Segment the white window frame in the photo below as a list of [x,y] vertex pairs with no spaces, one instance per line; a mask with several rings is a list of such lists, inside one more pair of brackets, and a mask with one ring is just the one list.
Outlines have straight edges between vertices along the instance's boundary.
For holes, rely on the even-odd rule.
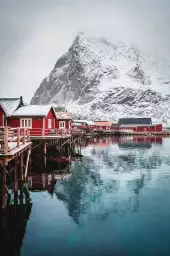
[[[30,118],[21,118],[20,121],[20,128],[28,128],[32,129],[32,119]],[[30,125],[27,124],[31,123],[30,124]]]
[[59,129],[65,129],[65,121],[59,121]]
[[48,129],[52,129],[52,119],[48,119]]
[[2,114],[2,125],[4,128],[4,122],[5,124],[4,120],[4,116],[5,118],[3,111]]

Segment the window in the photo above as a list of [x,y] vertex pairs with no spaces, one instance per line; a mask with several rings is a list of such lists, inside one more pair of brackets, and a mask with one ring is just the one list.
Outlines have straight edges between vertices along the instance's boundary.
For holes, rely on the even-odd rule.
[[51,129],[52,127],[52,119],[48,119],[48,129]]
[[29,118],[28,123],[28,127],[32,127],[31,120]]
[[60,129],[64,129],[65,127],[65,121],[60,121],[59,123],[59,127]]
[[32,119],[20,119],[20,127],[23,128],[32,128]]
[[22,127],[26,126],[23,124],[25,124],[25,120],[21,120],[21,127]]

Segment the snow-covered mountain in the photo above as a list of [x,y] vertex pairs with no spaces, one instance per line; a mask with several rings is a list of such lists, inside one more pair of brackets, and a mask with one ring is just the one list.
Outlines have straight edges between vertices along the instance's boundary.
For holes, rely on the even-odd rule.
[[40,104],[55,103],[61,106],[66,106],[68,110],[77,117],[92,119],[99,119],[116,120],[121,117],[151,117],[155,121],[159,121],[168,122],[170,115],[170,88],[170,65],[164,60],[152,57],[142,53],[136,47],[119,42],[114,44],[109,43],[105,38],[99,38],[87,37],[82,33],[78,34],[68,52],[58,59],[53,70],[42,82],[31,101],[31,104]]

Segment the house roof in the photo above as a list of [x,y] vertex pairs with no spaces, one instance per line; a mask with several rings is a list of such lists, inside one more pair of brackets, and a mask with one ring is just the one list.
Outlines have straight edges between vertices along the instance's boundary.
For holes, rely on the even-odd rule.
[[71,113],[69,113],[65,111],[64,112],[62,111],[60,112],[55,112],[56,116],[56,118],[60,120],[60,119],[63,120],[71,120],[72,118],[70,114]]
[[42,116],[47,116],[49,112],[52,107],[51,105],[30,105],[26,106],[23,106],[21,107],[12,114],[12,117],[19,116],[19,117],[21,116],[25,117]]
[[0,98],[0,106],[1,106],[3,110],[6,115],[7,116],[11,116],[17,108],[21,105],[23,105],[22,98],[22,97],[18,98]]
[[139,127],[155,127],[156,124],[120,124],[119,127],[127,128],[131,128],[134,127],[132,128]]
[[54,108],[56,112],[65,112],[67,110],[63,107],[61,107],[53,105]]
[[77,126],[78,127],[82,125],[79,123],[73,123],[70,125],[75,126]]
[[103,121],[98,121],[100,122],[95,122],[95,125],[100,126],[111,126],[111,122],[105,121],[101,122]]
[[145,124],[149,125],[153,123],[152,122],[151,118],[121,118],[120,120],[119,118],[118,124],[120,125],[124,124],[122,125],[127,124],[134,124],[132,125],[136,124],[134,125],[142,124],[144,125]]
[[74,122],[79,123],[86,123],[88,125],[95,125],[95,122],[86,120],[74,120]]

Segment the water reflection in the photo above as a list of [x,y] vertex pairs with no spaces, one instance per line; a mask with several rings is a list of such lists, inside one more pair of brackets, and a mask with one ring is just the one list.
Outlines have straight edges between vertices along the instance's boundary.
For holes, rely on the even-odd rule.
[[1,251],[2,255],[7,256],[15,256],[13,255],[19,256],[23,241],[24,235],[25,237],[27,223],[29,219],[32,207],[32,203],[28,202],[25,204],[17,204],[19,205],[14,204],[10,204],[6,211],[7,212],[1,212],[0,217],[0,237]]
[[[82,143],[82,158],[76,158],[72,156],[63,156],[59,158],[55,153],[44,155],[40,154],[32,156],[32,168],[28,175],[28,186],[30,190],[33,201],[33,205],[30,218],[29,215],[30,211],[26,211],[24,226],[21,216],[18,226],[25,227],[28,219],[27,232],[22,245],[22,239],[25,233],[25,229],[21,227],[22,232],[17,236],[15,241],[13,234],[13,242],[16,246],[15,251],[19,254],[20,247],[22,246],[22,251],[21,255],[64,255],[126,255],[131,256],[142,255],[169,255],[170,249],[169,241],[170,189],[170,140],[159,137],[145,137],[133,136],[131,137],[101,137],[85,139]],[[7,227],[12,226],[18,221],[15,217],[11,217],[13,222],[11,226],[9,218]],[[13,233],[17,234],[17,230]]]
[[162,137],[124,137],[119,139],[117,138],[90,138],[83,152],[84,157],[82,162],[77,161],[72,168],[72,178],[68,181],[60,181],[56,183],[54,190],[58,199],[63,200],[68,209],[69,214],[76,223],[83,225],[90,219],[96,219],[104,220],[111,214],[115,213],[124,214],[128,212],[138,212],[140,209],[140,201],[139,196],[141,191],[152,182],[153,170],[156,170],[164,164],[169,163],[170,157],[168,156],[162,156],[161,146],[162,144]]
[[136,147],[143,148],[146,144],[146,148],[148,148],[152,147],[152,144],[162,144],[163,140],[162,136],[125,136],[117,137],[111,136],[113,137],[92,137],[85,140],[83,144],[84,147],[91,146],[91,145],[94,146],[99,147],[106,148],[111,144],[118,144],[120,148],[121,147]]

